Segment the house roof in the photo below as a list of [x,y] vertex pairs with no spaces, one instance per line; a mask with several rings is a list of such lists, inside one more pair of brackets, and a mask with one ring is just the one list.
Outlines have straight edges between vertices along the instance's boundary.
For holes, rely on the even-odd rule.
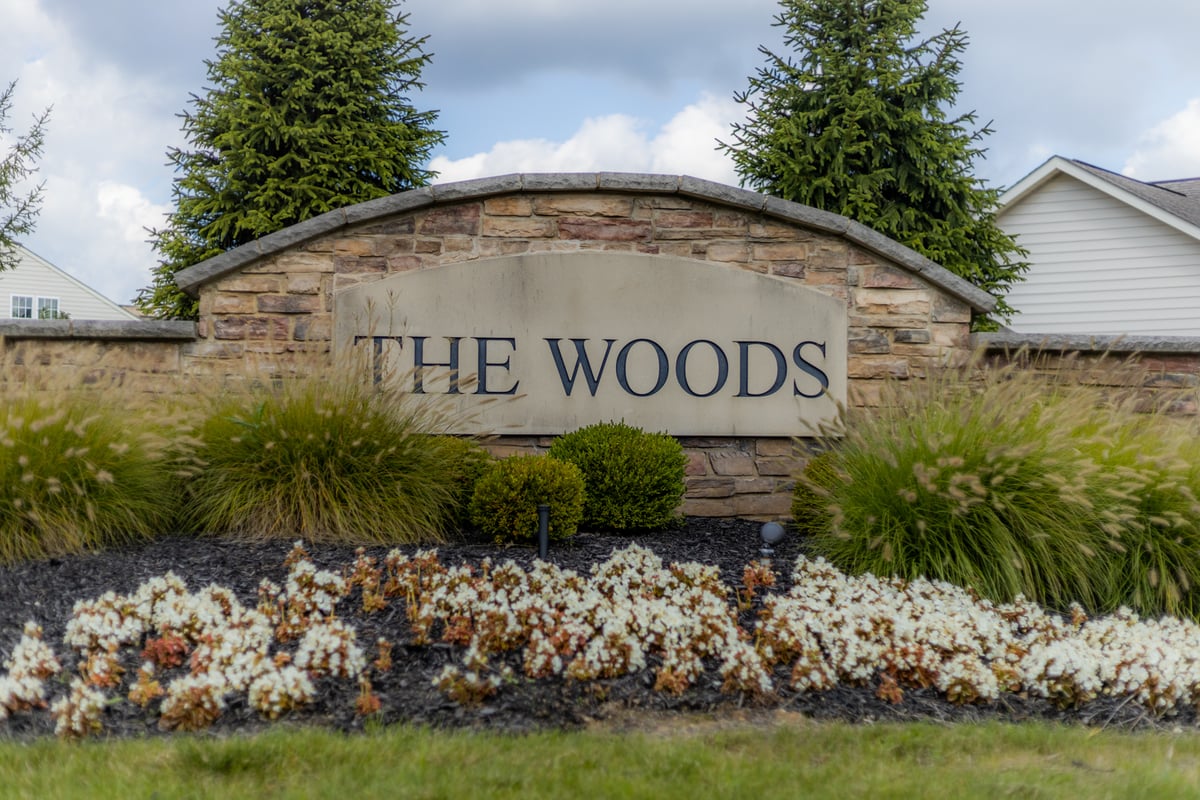
[[423,187],[328,212],[226,252],[177,273],[174,280],[182,290],[196,297],[202,285],[243,268],[254,261],[333,232],[399,213],[504,194],[565,191],[624,191],[651,194],[673,194],[763,214],[768,217],[840,236],[862,248],[875,253],[916,274],[980,312],[991,312],[996,305],[996,298],[915,251],[855,221],[833,213],[754,192],[688,176],[603,172],[599,173],[536,173],[514,174]]
[[1187,234],[1200,239],[1200,178],[1179,179],[1154,182],[1144,182],[1079,160],[1053,156],[999,197],[999,215],[1055,176],[1062,174],[1068,175],[1142,211]]

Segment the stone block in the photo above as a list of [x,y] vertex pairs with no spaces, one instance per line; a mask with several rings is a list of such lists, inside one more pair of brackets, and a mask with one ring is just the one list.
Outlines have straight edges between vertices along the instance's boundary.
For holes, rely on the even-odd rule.
[[333,253],[338,256],[368,256],[375,255],[377,238],[372,237],[337,238],[333,244]]
[[753,245],[753,258],[760,260],[777,261],[791,261],[807,263],[810,251],[807,243],[782,242],[778,243],[759,243]]
[[971,308],[961,300],[938,293],[933,298],[932,318],[934,322],[947,323],[971,323]]
[[709,469],[707,456],[703,452],[686,452],[687,459],[687,463],[685,467],[685,476],[703,476],[708,474]]
[[247,314],[254,313],[257,309],[255,295],[242,293],[234,294],[219,293],[212,296],[207,306],[206,313],[215,314]]
[[893,339],[896,343],[907,344],[929,344],[931,340],[930,332],[926,329],[898,329],[893,334]]
[[743,263],[750,260],[750,246],[742,242],[713,242],[702,248],[702,253],[709,261]]
[[666,229],[712,228],[714,221],[713,212],[696,210],[680,211],[664,211],[656,212],[653,219],[657,228]]
[[530,216],[533,212],[533,203],[532,198],[521,196],[512,196],[510,197],[502,197],[490,198],[484,201],[484,214],[498,216]]
[[806,273],[806,266],[801,262],[776,262],[771,265],[770,273],[777,276],[790,278],[800,280],[804,280]]
[[853,354],[886,354],[891,352],[891,345],[885,332],[869,328],[854,328],[849,331],[848,342],[848,353]]
[[[549,248],[559,243],[549,240],[517,241],[505,239],[479,239],[478,244],[478,256],[483,257],[490,257],[517,254],[539,249],[544,245]],[[570,249],[578,249],[576,245]]]
[[433,255],[441,254],[443,247],[442,240],[438,239],[421,239],[413,243],[413,251],[418,254]]
[[764,437],[756,440],[754,444],[754,451],[758,456],[779,457],[790,457],[796,454],[800,449],[794,439],[774,437],[768,438]]
[[799,457],[785,457],[771,458],[761,457],[756,460],[757,473],[762,476],[795,476],[801,472],[806,459]]
[[867,267],[862,270],[862,277],[861,284],[864,288],[881,289],[923,289],[927,286],[912,274],[893,267],[883,266],[877,266],[873,268]]
[[370,257],[338,256],[333,259],[333,265],[335,273],[352,273],[387,272],[387,258],[375,256]]
[[534,197],[534,214],[550,216],[616,217],[631,218],[633,211],[633,198],[629,196],[598,194],[566,194]]
[[325,274],[317,272],[300,272],[287,275],[287,283],[286,290],[288,294],[320,294],[323,290]]
[[767,477],[743,477],[745,478],[734,478],[734,486],[735,494],[759,494],[772,492],[775,488],[776,482],[773,478]]
[[410,235],[415,232],[415,219],[411,216],[400,218],[358,229],[358,233],[366,235],[391,236],[397,236]]
[[897,357],[853,356],[848,359],[847,375],[851,378],[872,380],[885,378],[906,379],[910,376],[908,359]]
[[827,242],[822,244],[811,246],[806,260],[808,265],[812,269],[846,269],[849,265],[847,248],[844,244]]
[[564,217],[559,220],[558,226],[560,238],[569,239],[600,241],[650,241],[652,232],[652,225],[647,221],[616,218],[596,218]]
[[283,279],[280,275],[238,275],[216,282],[216,288],[222,292],[250,293],[254,294],[267,293],[277,293],[282,289]]
[[735,494],[735,478],[694,478],[687,481],[685,497],[690,498],[721,498],[730,497]]
[[749,235],[756,240],[769,240],[806,241],[812,238],[811,234],[793,227],[773,222],[750,221],[748,225]]
[[386,271],[389,273],[397,273],[420,269],[424,266],[424,261],[421,256],[411,255],[397,255],[391,256],[385,259]]
[[481,203],[468,203],[464,204],[432,209],[419,218],[417,232],[425,236],[450,235],[477,235],[480,227],[481,211]]
[[257,296],[258,311],[265,313],[293,314],[302,313],[313,313],[323,310],[322,298],[317,295],[264,295]]
[[557,234],[557,219],[549,217],[484,217],[481,235],[491,237],[530,238],[554,238]]
[[748,476],[756,474],[754,459],[750,453],[742,450],[713,450],[708,453],[710,463],[715,474],[721,476]]

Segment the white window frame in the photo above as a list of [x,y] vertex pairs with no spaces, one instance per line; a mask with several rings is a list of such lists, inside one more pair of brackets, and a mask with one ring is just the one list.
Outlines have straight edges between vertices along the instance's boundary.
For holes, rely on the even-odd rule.
[[[34,319],[33,315],[35,306],[35,297],[30,295],[18,295],[14,294],[10,296],[10,318],[17,319]],[[28,305],[23,302],[21,304],[21,308],[18,308],[18,301],[27,301]],[[27,315],[18,314],[18,311],[28,311]]]
[[[60,300],[58,297],[44,297],[38,296],[36,302],[36,319],[55,319],[59,318]],[[47,317],[43,317],[43,311],[51,307],[52,302],[52,315]]]

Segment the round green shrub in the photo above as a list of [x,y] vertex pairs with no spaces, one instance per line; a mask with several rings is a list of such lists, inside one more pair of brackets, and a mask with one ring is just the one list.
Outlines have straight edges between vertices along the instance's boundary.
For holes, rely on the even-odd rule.
[[583,524],[588,527],[611,530],[645,530],[662,528],[674,521],[685,491],[684,478],[687,459],[679,442],[669,435],[648,433],[623,423],[610,422],[590,425],[559,437],[551,445],[549,453],[552,457],[577,465],[583,475],[586,491]]
[[830,509],[831,491],[839,480],[835,452],[831,450],[819,453],[809,458],[801,474],[797,479],[794,487],[791,508],[794,529],[801,535],[808,535],[827,529],[831,519]]
[[445,435],[438,438],[448,450],[454,462],[453,496],[451,512],[455,521],[462,527],[470,524],[470,504],[477,482],[490,467],[494,461],[493,457],[473,439]]
[[538,505],[546,504],[550,506],[549,533],[550,539],[561,540],[574,535],[582,518],[584,505],[584,479],[578,467],[546,455],[511,456],[493,463],[476,484],[470,507],[471,520],[482,533],[501,543],[535,540],[538,532]]
[[410,543],[442,540],[454,522],[455,492],[462,475],[461,452],[447,437],[432,435],[426,414],[405,397],[377,390],[350,378],[319,374],[291,378],[273,387],[261,384],[216,399],[198,426],[196,455],[201,467],[188,485],[190,524],[203,532],[272,538],[287,537],[353,543]]
[[150,422],[152,410],[134,403],[112,403],[93,390],[69,389],[39,391],[10,387],[0,400],[0,563],[94,549],[155,535],[169,527],[178,507],[166,451],[167,441]]

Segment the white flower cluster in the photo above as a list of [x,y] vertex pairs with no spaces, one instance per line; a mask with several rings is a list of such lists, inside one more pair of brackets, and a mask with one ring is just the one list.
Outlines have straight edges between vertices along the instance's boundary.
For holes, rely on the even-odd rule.
[[59,673],[61,667],[51,648],[42,641],[42,629],[35,623],[29,622],[24,626],[23,634],[10,657],[2,664],[8,673],[0,676],[0,720],[7,718],[11,713],[45,706],[45,680]]
[[1062,707],[1079,706],[1101,695],[1129,697],[1157,714],[1169,713],[1184,705],[1200,706],[1200,624],[1178,619],[1142,620],[1128,610],[1092,621],[1076,606],[1069,619],[1058,617],[1021,598],[1010,604],[994,604],[944,582],[888,580],[869,575],[849,578],[823,561],[799,558],[793,574],[794,585],[787,595],[766,597],[757,635],[760,651],[767,663],[792,663],[792,686],[797,689],[825,689],[840,681],[861,686],[882,673],[903,686],[937,687],[953,702],[994,701],[1002,691],[1026,692]]
[[[961,588],[937,581],[848,577],[821,559],[797,559],[788,592],[772,591],[776,579],[768,564],[749,565],[741,594],[732,594],[715,568],[692,563],[665,565],[652,551],[634,545],[614,553],[586,576],[539,561],[527,572],[512,562],[446,568],[433,551],[388,554],[382,569],[360,552],[349,581],[314,566],[299,544],[290,555],[286,588],[263,582],[257,608],[246,608],[229,589],[212,585],[192,594],[173,573],[148,581],[129,597],[111,593],[76,605],[64,639],[79,655],[80,675],[51,709],[62,736],[84,736],[99,729],[106,696],[99,689],[129,681],[128,699],[145,707],[161,697],[161,725],[191,731],[214,723],[233,694],[245,693],[250,705],[271,720],[312,702],[317,677],[358,680],[362,709],[378,709],[354,628],[334,616],[338,602],[356,586],[371,594],[368,611],[382,610],[392,598],[404,601],[416,644],[440,640],[461,648],[462,666],[447,666],[432,682],[456,702],[479,703],[513,678],[500,654],[518,653],[527,678],[603,679],[654,668],[657,690],[682,694],[714,666],[726,691],[768,696],[777,690],[775,675],[784,672],[793,691],[819,691],[839,685],[878,686],[877,695],[898,702],[908,687],[934,688],[956,703],[991,702],[1006,692],[1023,692],[1063,707],[1079,706],[1103,695],[1127,698],[1160,715],[1200,704],[1200,624],[1178,619],[1143,620],[1126,610],[1092,621],[1078,607],[1062,618],[1024,600],[994,605]],[[0,717],[47,705],[45,681],[62,668],[32,622],[0,675]],[[121,649],[141,646],[144,663],[133,682],[120,666]],[[757,622],[747,630],[739,624],[738,611],[750,608],[759,602]],[[387,670],[392,646],[382,642],[376,670]],[[154,678],[174,674],[164,690]],[[293,652],[278,648],[297,639]]]
[[[127,596],[109,592],[93,600],[76,602],[64,639],[80,655],[80,675],[69,696],[54,704],[62,735],[81,736],[99,729],[103,697],[94,687],[116,686],[121,682],[120,649],[145,645],[143,665],[129,691],[130,700],[144,706],[161,696],[161,725],[168,729],[197,730],[212,724],[225,709],[229,695],[247,693],[250,704],[270,719],[311,702],[314,695],[313,678],[325,675],[356,680],[367,666],[365,656],[357,644],[355,629],[331,617],[339,600],[348,592],[346,581],[331,572],[317,570],[299,545],[293,550],[286,591],[267,584],[260,592],[259,608],[246,608],[229,588],[211,585],[191,594],[182,580],[172,573],[151,579]],[[0,713],[45,703],[42,680],[59,667],[51,652],[30,629],[11,659],[10,675],[0,682]],[[163,689],[154,680],[156,668],[172,669],[187,668]],[[294,654],[272,651],[279,641],[304,636]],[[25,665],[42,664],[40,671]]]
[[323,675],[351,679],[357,678],[366,667],[366,658],[356,641],[357,635],[355,629],[336,619],[313,623],[309,626],[294,655],[294,664],[314,675]]
[[[579,680],[613,677],[646,669],[650,655],[658,658],[658,687],[677,693],[685,690],[703,671],[704,658],[719,659],[727,688],[762,693],[772,688],[764,665],[737,622],[737,613],[715,568],[692,564],[665,566],[652,551],[632,544],[591,569],[591,580],[582,579],[577,573],[540,562],[527,574],[511,561],[493,570],[487,563],[479,576],[467,567],[437,570],[426,564],[422,583],[409,612],[419,639],[441,624],[442,640],[467,646],[463,660],[470,676],[488,669],[490,655],[523,647],[525,675],[536,678],[559,674]],[[434,685],[453,684],[458,672],[436,677]]]
[[104,693],[89,686],[82,678],[72,678],[69,695],[56,701],[51,708],[51,714],[56,723],[55,729],[56,735],[67,738],[80,738],[101,731],[101,717],[106,701]]

